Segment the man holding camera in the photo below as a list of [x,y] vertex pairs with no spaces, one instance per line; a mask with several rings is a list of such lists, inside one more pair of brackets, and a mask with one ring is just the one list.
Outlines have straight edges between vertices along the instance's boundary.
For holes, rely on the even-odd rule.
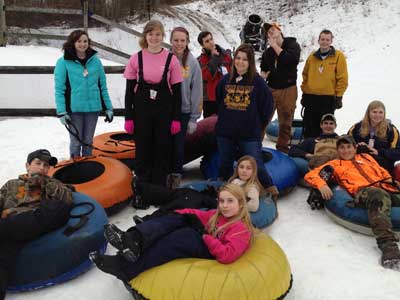
[[287,154],[289,150],[289,142],[291,138],[291,132],[292,122],[296,106],[297,94],[298,96],[296,83],[297,79],[297,68],[300,58],[300,47],[295,38],[291,37],[284,37],[279,23],[271,22],[273,23],[264,23],[263,27],[269,47],[263,53],[260,67],[261,69],[261,75],[267,82],[272,91],[274,102],[274,111],[277,110],[279,126],[279,134],[276,146],[276,149]]
[[337,150],[339,158],[328,162],[317,168],[312,170],[306,174],[304,178],[306,182],[319,191],[323,200],[328,201],[332,198],[333,194],[332,190],[328,183],[333,180],[354,197],[354,205],[367,209],[369,222],[377,241],[378,246],[382,252],[381,263],[383,267],[393,269],[400,271],[400,252],[397,244],[398,239],[392,228],[391,217],[391,206],[400,206],[400,191],[397,183],[391,176],[386,169],[380,166],[372,156],[366,153],[356,154],[356,143],[352,136],[345,135],[338,138],[337,143]]

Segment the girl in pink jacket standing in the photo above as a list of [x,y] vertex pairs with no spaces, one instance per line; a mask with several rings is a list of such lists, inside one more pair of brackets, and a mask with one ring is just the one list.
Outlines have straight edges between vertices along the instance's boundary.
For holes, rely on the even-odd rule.
[[240,186],[233,184],[227,184],[221,188],[218,197],[218,206],[216,210],[205,211],[194,209],[186,209],[178,210],[174,213],[150,220],[132,227],[126,233],[111,223],[105,226],[105,237],[111,245],[119,250],[115,256],[104,255],[94,252],[90,254],[90,258],[100,270],[113,275],[125,282],[129,282],[133,278],[146,270],[179,258],[195,258],[214,259],[223,264],[231,263],[238,259],[250,246],[254,233],[254,229],[251,223],[243,190]]

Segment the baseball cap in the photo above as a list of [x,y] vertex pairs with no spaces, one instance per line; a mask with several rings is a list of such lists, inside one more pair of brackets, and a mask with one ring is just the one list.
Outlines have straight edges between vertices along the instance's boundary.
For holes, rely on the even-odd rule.
[[321,123],[326,120],[331,120],[335,122],[336,124],[336,119],[334,115],[330,113],[326,113],[328,114],[324,114],[321,118],[321,122],[320,120]]
[[274,27],[280,31],[282,31],[281,25],[277,22],[269,22],[268,24],[266,21],[263,25],[263,27],[266,34],[270,28],[273,27]]
[[336,142],[336,147],[337,147],[341,144],[351,144],[355,146],[356,146],[356,143],[354,139],[351,135],[342,135],[341,137],[340,135]]
[[58,161],[56,157],[51,156],[50,152],[48,150],[44,149],[38,149],[40,150],[36,150],[28,154],[27,161],[29,164],[36,158],[37,158],[43,161],[48,162],[50,166],[54,166],[56,165]]

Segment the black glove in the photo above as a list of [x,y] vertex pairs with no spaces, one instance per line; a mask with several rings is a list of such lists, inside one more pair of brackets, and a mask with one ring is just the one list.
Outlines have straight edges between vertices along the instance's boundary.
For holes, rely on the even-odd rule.
[[322,209],[324,206],[324,200],[322,197],[321,193],[316,189],[311,189],[310,193],[307,199],[307,202],[310,206],[312,210],[318,209]]
[[197,216],[193,214],[184,214],[184,219],[188,226],[192,228],[200,234],[202,235],[204,234],[208,234],[204,226]]
[[341,109],[343,105],[342,100],[342,96],[336,96],[335,99],[335,108],[337,109]]

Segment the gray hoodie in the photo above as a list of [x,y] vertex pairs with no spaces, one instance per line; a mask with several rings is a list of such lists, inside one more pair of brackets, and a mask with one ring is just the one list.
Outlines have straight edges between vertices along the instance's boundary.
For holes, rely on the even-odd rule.
[[195,122],[200,117],[202,110],[201,104],[203,97],[203,83],[201,70],[197,59],[189,52],[186,63],[186,67],[182,67],[182,62],[180,58],[178,58],[181,64],[181,68],[182,76],[184,80],[181,85],[182,99],[182,108],[181,106],[182,113],[190,113],[190,121]]

